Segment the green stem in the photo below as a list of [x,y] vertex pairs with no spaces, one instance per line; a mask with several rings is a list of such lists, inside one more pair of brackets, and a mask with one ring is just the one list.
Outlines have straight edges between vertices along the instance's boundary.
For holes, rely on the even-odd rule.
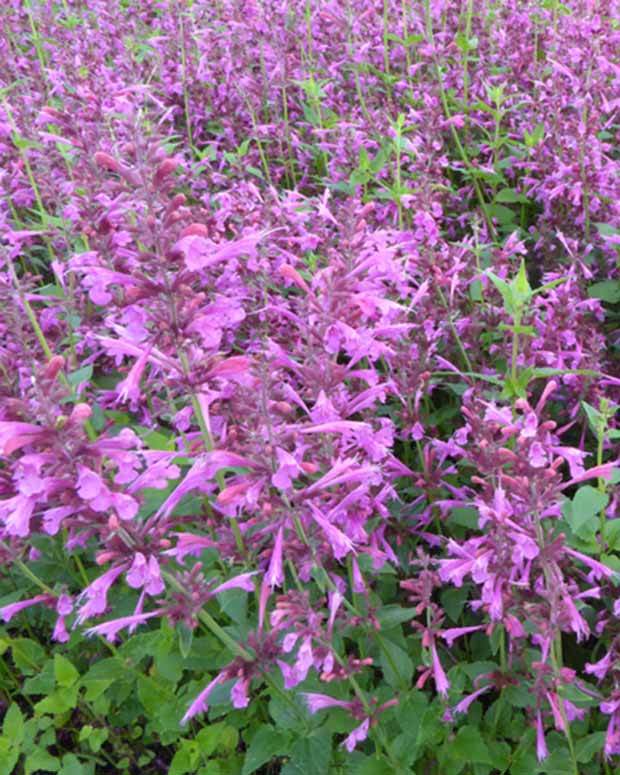
[[[479,181],[475,176],[476,172],[461,141],[453,123],[450,123],[450,129],[453,140],[463,164],[470,175],[475,192],[477,198],[490,234],[496,238],[497,233],[489,212]],[[433,54],[433,61],[442,107],[447,120],[451,120],[452,116],[445,91],[439,62],[435,54]],[[425,6],[426,28],[426,37],[433,50],[435,46],[430,9],[430,0],[424,0]]]
[[182,82],[183,86],[184,111],[187,135],[190,150],[193,151],[194,147],[190,111],[190,106],[188,85],[187,78],[187,55],[185,37],[185,28],[182,9],[179,13],[179,31],[181,54]]

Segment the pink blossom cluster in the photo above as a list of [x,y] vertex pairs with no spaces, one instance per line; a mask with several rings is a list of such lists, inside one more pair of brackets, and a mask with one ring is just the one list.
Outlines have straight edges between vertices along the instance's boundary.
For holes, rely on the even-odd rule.
[[[48,587],[0,607],[2,620],[18,625],[23,610],[39,604],[55,612],[54,640],[66,642],[74,630],[115,640],[159,619],[194,631],[229,589],[246,592],[254,620],[247,642],[237,643],[216,623],[231,659],[189,704],[184,722],[208,711],[212,691],[226,682],[234,708],[245,708],[264,683],[301,695],[312,714],[337,706],[355,723],[342,744],[351,753],[400,700],[398,691],[366,701],[356,681],[374,673],[385,646],[381,612],[386,602],[407,609],[406,627],[418,646],[416,686],[445,700],[445,723],[509,685],[525,686],[533,698],[529,714],[541,761],[550,729],[569,735],[571,723],[599,710],[606,718],[605,757],[620,754],[619,562],[608,526],[618,518],[618,409],[620,390],[614,305],[591,290],[618,279],[618,84],[616,3],[573,0],[559,13],[534,2],[479,3],[463,34],[463,2],[385,3],[371,2],[292,4],[235,0],[171,4],[134,0],[131,15],[118,0],[87,0],[77,36],[47,2],[38,4],[35,21],[56,44],[27,53],[32,11],[13,1],[0,11],[0,503],[0,572],[30,566],[55,545],[89,567],[82,588]],[[454,694],[454,664],[468,660],[460,645],[482,636],[497,644],[498,668],[475,679],[463,697]],[[567,515],[586,486],[600,494],[595,530],[588,541]],[[530,276],[518,319],[500,291],[527,266]],[[596,651],[597,659],[562,663],[562,643]],[[447,611],[442,592],[463,590],[463,610],[458,620]],[[120,616],[113,605],[118,588],[131,590],[133,613]],[[369,655],[349,636],[360,628],[377,647]],[[567,698],[566,687],[579,687],[589,707]],[[607,420],[597,435],[584,406]],[[138,52],[124,45],[119,29],[144,45]],[[303,691],[309,677],[326,685],[322,692]],[[395,580],[389,602],[382,596],[388,572]]]

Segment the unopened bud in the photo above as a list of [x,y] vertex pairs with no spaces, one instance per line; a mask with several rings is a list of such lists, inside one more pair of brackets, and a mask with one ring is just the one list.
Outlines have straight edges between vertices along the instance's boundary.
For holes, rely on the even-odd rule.
[[74,406],[70,416],[70,421],[78,423],[82,423],[92,416],[92,412],[91,408],[87,404],[83,403],[79,403]]
[[179,167],[179,160],[172,158],[167,158],[159,165],[154,175],[153,183],[158,186],[171,174]]
[[105,564],[111,560],[115,557],[117,553],[113,551],[103,551],[96,555],[96,564],[100,566]]
[[110,155],[104,152],[96,152],[93,157],[93,160],[97,166],[103,169],[114,172],[120,172],[120,163]]
[[208,236],[208,231],[207,227],[203,224],[199,223],[192,223],[184,229],[181,233],[180,237],[183,238],[189,236],[200,236],[204,237]]
[[296,269],[288,264],[283,264],[278,271],[281,276],[289,280],[298,287],[307,293],[311,293],[309,286]]
[[47,364],[44,370],[43,375],[46,379],[55,379],[59,372],[63,369],[65,362],[64,356],[59,355],[54,355]]
[[273,407],[276,411],[284,415],[288,415],[293,412],[293,408],[288,402],[282,401],[277,401],[279,402],[274,402]]
[[118,518],[115,514],[111,514],[108,520],[108,527],[110,531],[115,531],[119,529],[120,525],[120,523]]

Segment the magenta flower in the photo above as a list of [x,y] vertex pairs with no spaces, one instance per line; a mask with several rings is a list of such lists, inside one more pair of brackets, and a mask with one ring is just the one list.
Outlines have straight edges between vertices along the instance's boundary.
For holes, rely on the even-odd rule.
[[321,710],[322,710],[332,707],[337,707],[351,709],[354,704],[350,702],[336,699],[328,695],[317,693],[304,692],[302,695],[306,702],[310,713],[314,714]]
[[107,595],[109,590],[112,585],[125,569],[123,565],[113,567],[89,584],[81,593],[78,598],[79,607],[77,614],[76,624],[81,624],[89,618],[104,613],[107,607]]
[[541,713],[539,709],[536,715],[536,749],[537,757],[539,762],[543,761],[548,755],[548,749],[546,743]]
[[164,590],[164,586],[158,561],[153,555],[149,555],[148,561],[141,552],[137,552],[131,566],[127,572],[126,576],[127,584],[134,589],[144,588],[149,595],[156,595],[161,594]]
[[181,720],[182,725],[186,724],[190,719],[197,715],[208,711],[208,702],[210,695],[216,686],[228,680],[228,675],[225,669],[217,675],[199,694],[190,705],[188,709]]
[[50,596],[46,594],[42,594],[31,598],[7,605],[1,608],[0,609],[0,617],[6,624],[19,612],[39,603],[50,601]]
[[129,628],[134,628],[139,625],[150,619],[161,615],[163,610],[159,609],[148,613],[140,613],[124,617],[99,624],[85,630],[86,636],[94,636],[92,635],[104,636],[111,642],[115,641],[118,634],[122,629]]
[[265,575],[264,582],[273,590],[276,586],[281,587],[284,581],[283,558],[283,536],[284,534],[283,527],[280,527],[277,533],[268,568]]
[[367,718],[347,736],[342,745],[350,754],[359,743],[364,741],[367,738],[371,719]]

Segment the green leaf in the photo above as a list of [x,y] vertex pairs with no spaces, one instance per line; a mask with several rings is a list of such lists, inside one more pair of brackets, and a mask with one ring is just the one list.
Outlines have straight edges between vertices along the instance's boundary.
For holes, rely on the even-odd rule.
[[515,296],[522,304],[525,304],[530,298],[532,294],[532,290],[528,280],[526,267],[524,259],[522,260],[520,266],[519,271],[511,284],[514,290]]
[[246,753],[243,765],[242,775],[250,775],[262,766],[272,761],[275,757],[284,755],[288,753],[290,745],[290,738],[288,734],[272,727],[262,726],[257,732],[252,739]]
[[513,317],[516,307],[511,286],[501,278],[496,275],[488,269],[486,273],[502,296],[504,302],[504,306],[507,312]]
[[579,488],[572,501],[566,502],[563,511],[568,523],[576,536],[586,539],[594,534],[599,526],[599,514],[608,504],[609,498],[607,494],[603,493],[588,484]]
[[38,749],[26,757],[24,764],[24,771],[25,775],[41,771],[48,772],[57,772],[60,768],[60,763],[58,758],[49,754],[46,750]]
[[76,683],[72,686],[68,687],[61,687],[35,705],[35,711],[39,714],[43,714],[58,715],[74,709],[77,705],[78,687]]
[[459,729],[456,737],[451,746],[451,754],[453,758],[461,759],[466,762],[492,764],[493,762],[490,752],[486,744],[482,739],[480,735],[480,731],[474,726],[467,725]]
[[26,675],[30,676],[38,672],[46,656],[44,649],[35,641],[25,638],[19,638],[11,641],[11,645],[13,660],[17,668]]
[[576,742],[575,750],[577,761],[581,763],[587,763],[591,761],[593,757],[603,749],[606,737],[606,733],[601,731],[590,734]]
[[88,365],[68,374],[67,379],[70,384],[75,387],[83,382],[87,382],[92,378],[93,372],[93,365]]
[[529,201],[526,196],[517,192],[514,189],[506,188],[499,191],[494,198],[494,202],[505,203],[528,203]]
[[239,732],[233,727],[222,722],[209,725],[201,730],[197,735],[195,739],[199,747],[203,758],[207,758],[217,751],[220,756],[233,754],[237,746],[239,738]]
[[20,757],[20,752],[18,748],[14,748],[10,740],[4,737],[0,737],[0,775],[11,775]]
[[389,685],[396,688],[410,684],[413,675],[414,669],[413,661],[407,652],[398,645],[394,643],[386,637],[383,641],[382,645],[383,647],[380,653],[380,665],[383,671],[384,677]]
[[501,226],[515,223],[517,215],[512,209],[501,204],[488,204],[486,208],[491,217],[495,218]]
[[381,630],[387,630],[396,626],[404,622],[410,621],[414,617],[415,613],[414,608],[406,608],[396,605],[382,605],[377,611],[377,617],[381,625]]
[[24,733],[24,719],[20,708],[16,703],[12,703],[5,715],[2,728],[3,735],[9,739],[14,747],[19,747],[23,739]]
[[441,603],[443,608],[453,622],[456,623],[461,615],[469,594],[469,589],[466,585],[460,588],[445,588],[440,594]]
[[592,298],[596,298],[601,300],[610,304],[615,304],[620,303],[620,282],[616,280],[605,280],[591,284],[588,289],[588,295]]
[[448,518],[449,523],[471,529],[475,529],[478,527],[479,515],[477,509],[469,507],[458,507],[452,509]]
[[600,412],[583,400],[581,404],[587,416],[589,425],[595,436],[598,436],[604,428],[606,424],[605,419],[601,412]]
[[54,673],[56,682],[63,687],[70,687],[79,679],[79,672],[67,658],[57,653],[54,657]]
[[329,770],[329,764],[332,752],[331,735],[323,729],[300,739],[294,744],[290,751],[290,761],[281,769],[281,775],[325,775]]
[[[382,756],[373,755],[372,757],[368,756],[362,758],[351,767],[348,771],[353,775],[386,775],[393,771],[389,762]],[[407,772],[411,775],[416,775],[410,768]]]
[[62,760],[62,768],[59,772],[59,775],[91,775],[93,769],[89,764],[80,762],[77,756],[73,754],[66,754]]
[[161,712],[162,706],[174,702],[174,695],[168,688],[161,683],[150,677],[139,675],[137,685],[138,698],[149,715],[158,716]]

